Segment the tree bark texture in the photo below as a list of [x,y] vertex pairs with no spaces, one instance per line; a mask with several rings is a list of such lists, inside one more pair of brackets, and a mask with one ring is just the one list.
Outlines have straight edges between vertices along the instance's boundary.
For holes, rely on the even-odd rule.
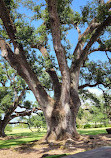
[[5,131],[5,129],[10,120],[9,117],[5,118],[4,120],[0,120],[0,137],[5,137],[6,136]]
[[[45,113],[46,123],[47,121],[47,135],[46,139],[47,141],[52,140],[61,140],[65,139],[78,137],[78,134],[76,128],[76,118],[80,104],[80,102],[78,94],[76,92],[72,94],[71,94],[75,101],[75,104],[73,104],[73,102],[71,98],[69,104],[67,103],[63,104],[65,105],[63,106],[62,107],[60,102],[54,102],[56,103],[52,105],[54,106],[47,106]],[[58,105],[58,106],[56,105],[57,103]]]
[[0,127],[0,137],[6,137],[5,130],[4,132],[5,128],[5,126],[4,128],[1,124]]

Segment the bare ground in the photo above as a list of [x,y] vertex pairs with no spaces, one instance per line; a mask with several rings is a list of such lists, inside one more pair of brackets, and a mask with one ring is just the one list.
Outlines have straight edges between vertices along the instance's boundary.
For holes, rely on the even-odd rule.
[[[99,134],[101,135],[91,136],[82,136],[77,140],[78,139],[73,140],[69,139],[65,141],[56,142],[52,142],[48,143],[48,144],[43,141],[36,141],[32,142],[29,144],[25,145],[25,144],[18,147],[16,147],[8,149],[0,149],[0,158],[42,158],[46,156],[47,155],[51,155],[66,154],[66,153],[70,154],[74,154],[80,152],[82,152],[88,150],[97,148],[103,146],[111,146],[111,134]],[[11,139],[10,137],[9,139]]]

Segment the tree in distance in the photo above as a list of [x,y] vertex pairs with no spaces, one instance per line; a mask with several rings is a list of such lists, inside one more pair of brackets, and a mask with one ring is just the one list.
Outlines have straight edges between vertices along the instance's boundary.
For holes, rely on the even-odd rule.
[[40,131],[40,128],[46,128],[46,124],[44,116],[42,112],[39,112],[38,115],[31,116],[29,119],[27,119],[30,126],[31,128],[31,126],[39,129],[37,130]]
[[[25,95],[28,89],[28,88],[24,80],[19,76],[17,74],[14,69],[13,70],[5,60],[4,64],[2,61],[2,65],[0,62],[0,137],[4,137],[6,136],[5,131],[6,126],[9,124],[23,123],[27,124],[29,123],[21,121],[17,122],[17,121],[12,122],[14,118],[19,117],[29,116],[33,113],[37,113],[38,109],[38,108],[33,106],[29,100],[25,101]],[[19,107],[21,110],[16,109]]]
[[[94,94],[92,94],[88,92],[88,96],[86,96],[87,94],[87,92],[85,96],[84,94],[84,99],[85,101],[83,102],[83,106],[79,108],[79,111],[77,117],[77,127],[79,128],[83,128],[85,124],[86,128],[88,124],[89,126],[87,127],[102,127],[102,126],[106,127],[110,125],[111,119],[111,104],[110,106],[111,99],[110,90],[108,91],[104,91],[103,89],[103,94],[102,94],[98,96],[97,96]],[[89,96],[90,94],[90,98]]]
[[[111,10],[110,12],[111,4],[110,0],[106,3],[102,0],[96,0],[89,3],[86,6],[82,7],[80,13],[71,8],[72,0],[43,0],[42,3],[39,1],[20,1],[12,0],[8,1],[4,0],[0,0],[0,19],[1,17],[0,26],[0,44],[2,55],[25,81],[33,93],[45,116],[47,127],[47,134],[46,139],[47,141],[54,140],[62,140],[68,138],[72,138],[78,137],[78,133],[76,129],[76,119],[79,108],[81,104],[78,92],[85,93],[84,88],[89,87],[94,87],[98,85],[103,86],[106,88],[111,86],[110,70],[110,59],[108,53],[111,53],[111,40],[110,36],[111,30]],[[108,59],[106,63],[89,61],[88,56],[95,51],[97,53],[101,51],[101,54],[105,52]],[[67,36],[69,31],[75,29],[78,33],[78,41],[73,51]],[[27,9],[32,13],[32,17],[26,18],[23,13],[20,13],[21,9],[20,10],[21,5],[25,10]],[[33,23],[40,25],[37,28],[32,26]],[[82,28],[86,28],[83,32]]]

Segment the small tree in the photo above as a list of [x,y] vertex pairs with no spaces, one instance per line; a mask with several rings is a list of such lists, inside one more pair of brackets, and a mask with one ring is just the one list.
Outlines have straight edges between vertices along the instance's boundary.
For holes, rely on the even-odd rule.
[[[4,131],[8,123],[9,125],[10,121],[17,117],[22,116],[26,116],[26,115],[30,116],[32,112],[37,112],[37,108],[32,106],[31,103],[31,102],[23,100],[25,99],[25,95],[27,90],[27,86],[24,81],[24,80],[19,77],[16,73],[15,70],[10,67],[7,62],[2,63],[1,65],[0,63],[0,136],[4,137],[5,136],[5,131]],[[26,109],[19,112],[17,109],[17,107],[19,107],[23,109]],[[15,121],[14,123],[16,123]],[[12,122],[11,123],[12,125]]]

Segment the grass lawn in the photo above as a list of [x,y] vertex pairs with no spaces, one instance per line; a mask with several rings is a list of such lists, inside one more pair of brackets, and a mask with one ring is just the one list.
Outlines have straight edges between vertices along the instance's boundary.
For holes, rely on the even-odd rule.
[[[29,129],[16,129],[11,132],[6,132],[7,136],[12,136],[12,138],[12,139],[4,140],[1,139],[0,142],[0,148],[9,148],[14,146],[18,146],[19,145],[28,143],[36,140],[40,140],[46,133],[46,131],[38,132],[35,130],[34,129],[32,133]],[[15,139],[13,139],[14,138],[15,136]]]
[[96,128],[82,129],[78,129],[79,134],[86,135],[95,135],[99,134],[108,133],[106,132],[106,128],[107,128],[109,127],[104,127],[102,128]]
[[[14,137],[11,139],[7,140],[0,139],[0,148],[8,148],[16,146],[23,144],[29,143],[29,142],[41,139],[46,133],[46,131],[44,131],[38,132],[33,129],[33,132],[32,132],[28,129],[15,129],[11,132],[7,132],[5,133],[9,136],[13,136]],[[93,129],[89,128],[91,129],[78,129],[78,131],[80,134],[87,135],[94,135],[99,134],[106,133],[106,129],[105,131],[106,128],[91,128]],[[15,136],[15,139],[13,139],[14,138]]]

